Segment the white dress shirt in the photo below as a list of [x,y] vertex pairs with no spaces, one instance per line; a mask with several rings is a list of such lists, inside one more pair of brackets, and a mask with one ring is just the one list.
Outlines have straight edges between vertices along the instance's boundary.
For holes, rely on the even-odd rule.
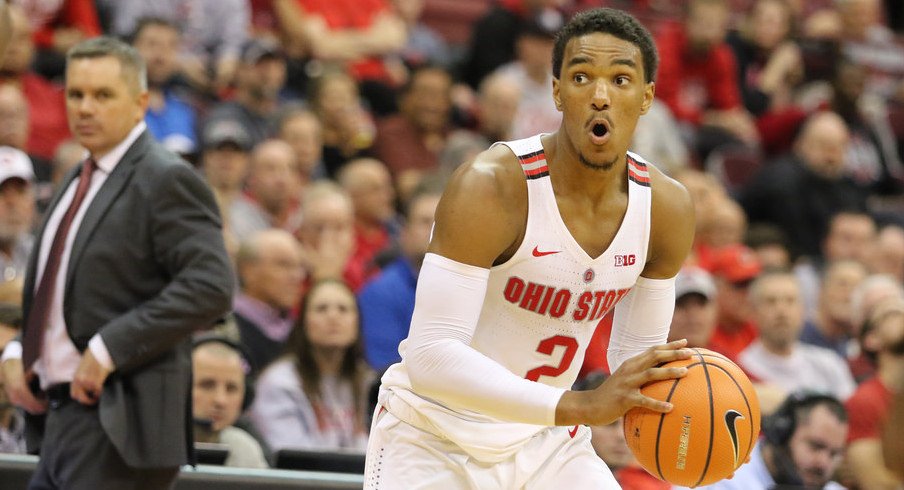
[[[82,357],[68,335],[63,312],[63,305],[69,258],[73,244],[82,220],[92,201],[110,174],[134,142],[146,129],[146,125],[142,120],[131,131],[125,139],[108,153],[96,161],[97,167],[91,177],[91,182],[84,200],[74,218],[67,237],[54,287],[53,296],[42,346],[42,354],[35,363],[34,372],[38,375],[42,389],[60,383],[71,382]],[[47,261],[52,242],[63,216],[73,199],[80,177],[76,177],[70,184],[56,206],[51,213],[41,240],[34,286],[36,291],[39,286]],[[110,355],[99,334],[95,334],[89,342],[89,348],[96,359],[105,367],[111,370],[115,369]],[[2,360],[22,357],[22,346],[20,342],[14,341],[9,343],[4,351]]]

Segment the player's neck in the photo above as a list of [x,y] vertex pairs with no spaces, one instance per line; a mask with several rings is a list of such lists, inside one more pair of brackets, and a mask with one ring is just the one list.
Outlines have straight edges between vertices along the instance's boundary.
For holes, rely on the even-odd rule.
[[544,139],[543,143],[553,185],[557,193],[564,193],[577,192],[594,195],[606,195],[626,187],[626,152],[620,153],[618,158],[609,169],[592,168],[582,163],[579,151],[572,146],[565,135],[560,131]]

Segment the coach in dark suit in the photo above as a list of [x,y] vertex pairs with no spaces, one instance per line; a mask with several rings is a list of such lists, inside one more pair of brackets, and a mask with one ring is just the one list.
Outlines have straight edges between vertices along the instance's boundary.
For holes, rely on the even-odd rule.
[[143,61],[131,47],[114,39],[100,37],[79,44],[67,54],[66,103],[71,131],[90,156],[67,177],[51,204],[39,233],[25,280],[23,335],[4,352],[2,367],[10,399],[29,413],[27,435],[30,451],[40,450],[41,459],[29,488],[98,489],[171,488],[180,466],[189,461],[190,333],[211,323],[230,308],[234,278],[222,239],[220,220],[212,193],[190,167],[153,141],[143,121],[148,99]]

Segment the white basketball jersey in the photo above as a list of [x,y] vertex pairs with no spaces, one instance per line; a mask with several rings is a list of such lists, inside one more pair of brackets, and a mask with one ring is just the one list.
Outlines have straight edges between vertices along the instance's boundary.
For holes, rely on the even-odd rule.
[[[481,314],[471,343],[472,347],[521,377],[561,388],[570,388],[579,373],[591,337],[600,321],[634,285],[646,262],[650,229],[651,190],[647,162],[628,152],[628,205],[622,223],[606,251],[598,257],[590,257],[573,238],[559,214],[541,141],[538,136],[504,143],[517,155],[527,180],[529,210],[524,238],[516,253],[505,263],[492,267]],[[391,366],[384,376],[380,400],[387,409],[402,420],[455,442],[477,459],[492,461],[506,457],[545,427],[535,425],[505,422],[471,411],[454,410],[419,396],[412,391],[405,364],[405,345],[400,346],[403,362]]]

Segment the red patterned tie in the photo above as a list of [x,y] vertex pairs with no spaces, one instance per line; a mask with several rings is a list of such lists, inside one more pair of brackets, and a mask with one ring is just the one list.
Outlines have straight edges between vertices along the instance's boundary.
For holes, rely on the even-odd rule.
[[49,252],[43,274],[38,288],[34,295],[24,332],[23,345],[23,367],[27,372],[40,355],[43,342],[43,336],[48,320],[54,294],[54,287],[61,263],[61,258],[65,249],[66,239],[73,220],[81,205],[90,186],[92,174],[96,167],[95,162],[89,158],[83,162],[75,194],[71,203],[60,221]]

